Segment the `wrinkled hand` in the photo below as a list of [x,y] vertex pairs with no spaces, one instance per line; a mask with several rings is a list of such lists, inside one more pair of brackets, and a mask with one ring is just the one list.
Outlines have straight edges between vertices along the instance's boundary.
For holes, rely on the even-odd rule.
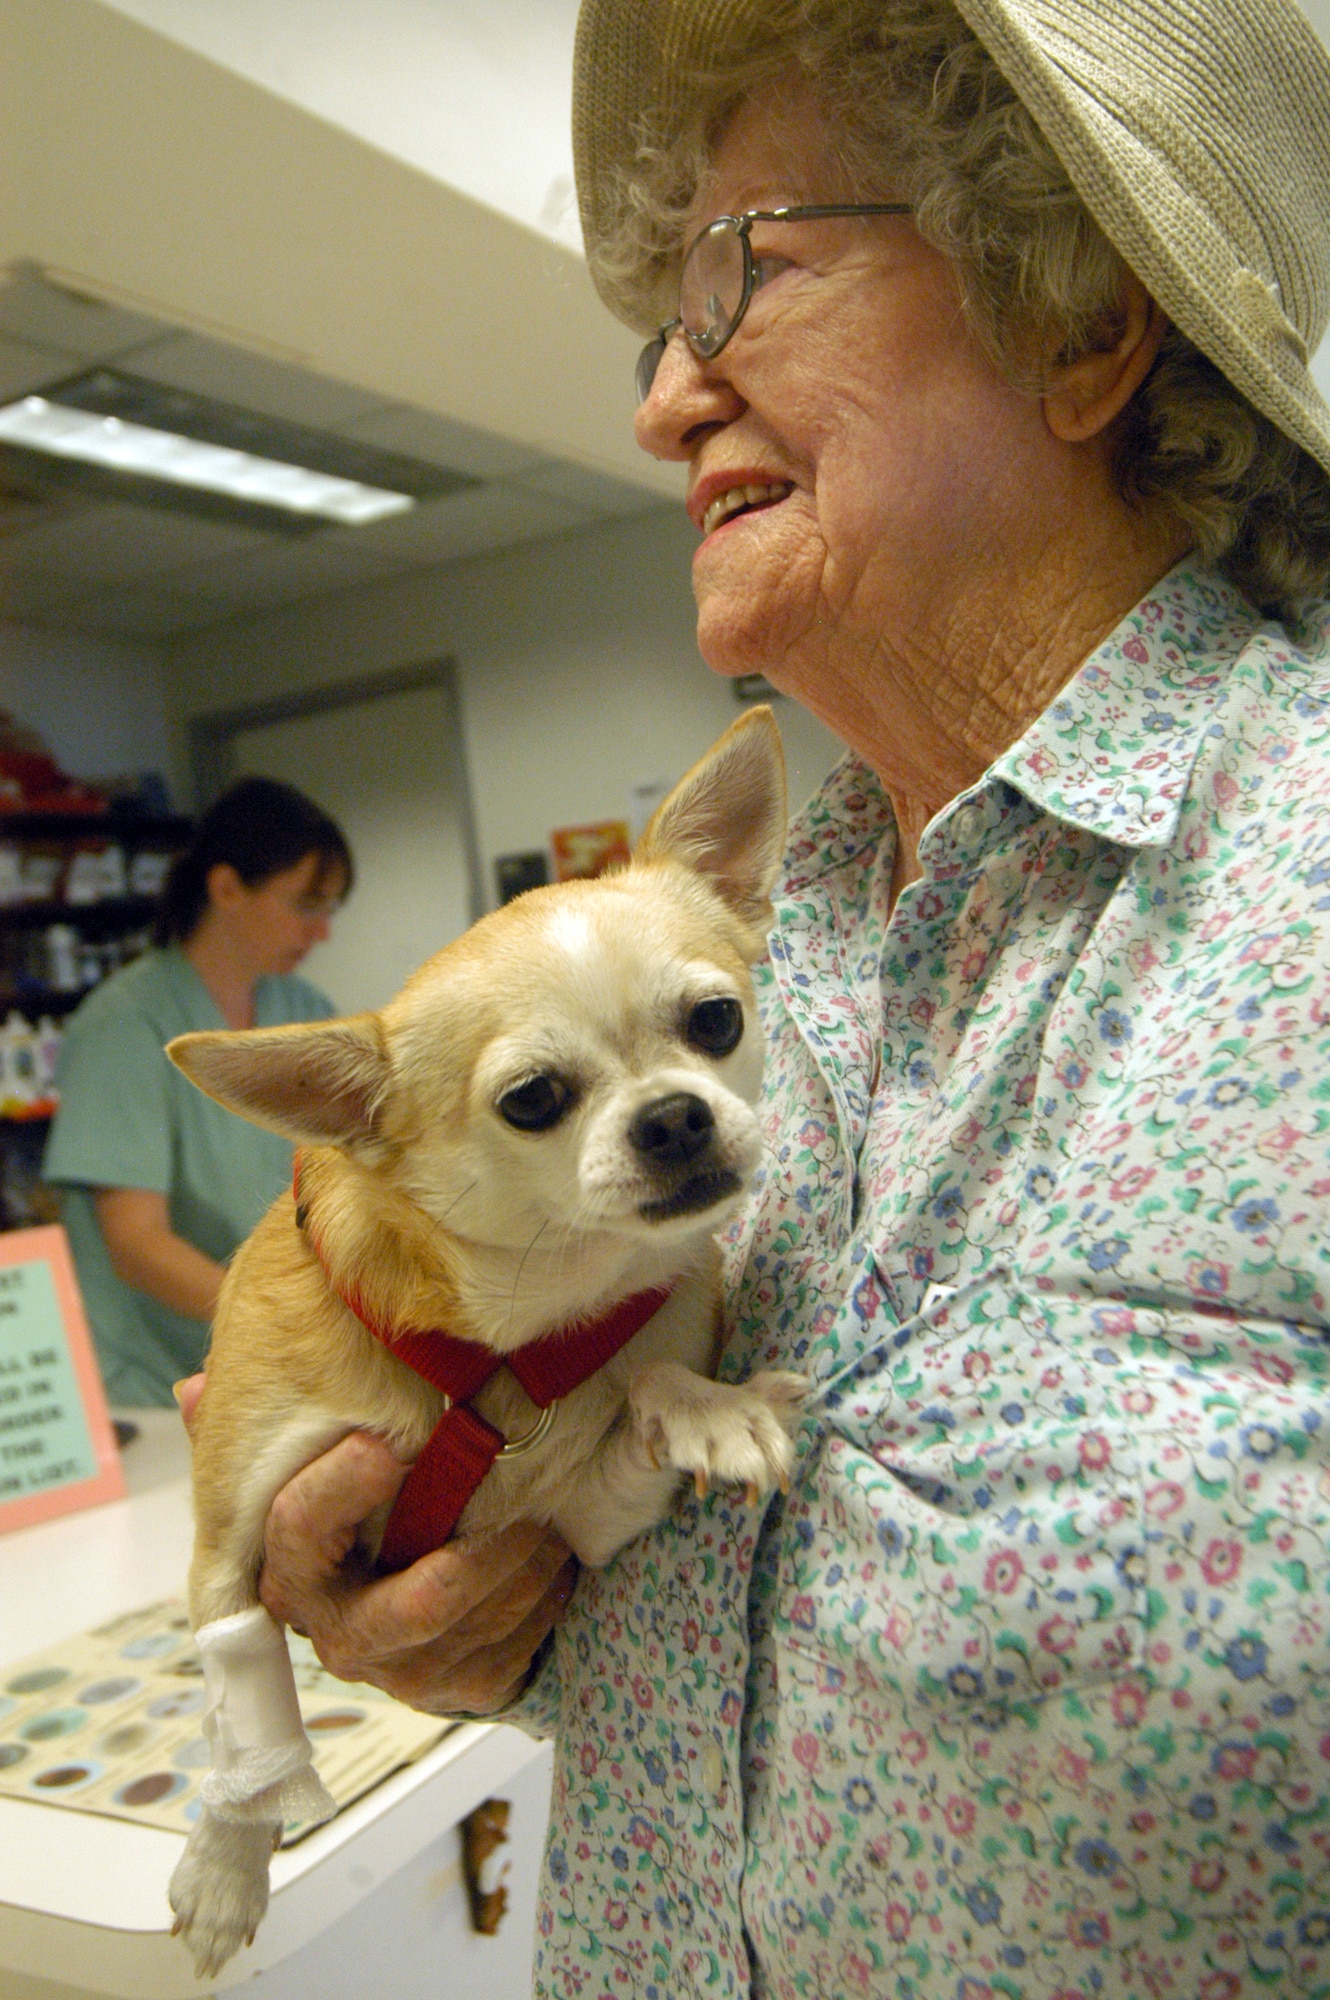
[[[375,1510],[394,1499],[408,1470],[379,1439],[356,1432],[302,1470],[277,1495],[268,1516],[259,1596],[273,1615],[310,1639],[325,1667],[340,1678],[374,1684],[411,1706],[433,1713],[492,1714],[507,1705],[520,1691],[537,1650],[566,1608],[579,1567],[559,1535],[530,1523],[520,1523],[474,1546],[457,1539],[399,1574],[379,1576],[355,1545],[358,1528]],[[176,1387],[186,1426],[191,1423],[204,1382],[200,1375]]]
[[355,1546],[357,1529],[375,1509],[393,1500],[408,1470],[380,1440],[355,1432],[299,1473],[277,1494],[268,1517],[260,1596],[270,1612],[309,1638],[327,1669],[342,1679],[370,1682],[416,1708],[435,1713],[493,1714],[518,1695],[534,1655],[562,1613],[576,1580],[577,1566],[562,1538],[547,1529],[523,1522],[471,1548],[464,1539],[450,1543],[397,1575],[378,1576]]

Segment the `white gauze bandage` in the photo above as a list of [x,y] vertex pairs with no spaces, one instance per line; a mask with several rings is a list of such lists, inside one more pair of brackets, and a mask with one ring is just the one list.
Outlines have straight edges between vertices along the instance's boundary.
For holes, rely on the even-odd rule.
[[200,1787],[202,1802],[220,1819],[243,1821],[326,1820],[337,1808],[312,1766],[312,1748],[304,1729],[284,1631],[261,1604],[252,1608],[209,1623],[197,1632],[208,1702],[203,1724],[212,1752],[212,1768]]

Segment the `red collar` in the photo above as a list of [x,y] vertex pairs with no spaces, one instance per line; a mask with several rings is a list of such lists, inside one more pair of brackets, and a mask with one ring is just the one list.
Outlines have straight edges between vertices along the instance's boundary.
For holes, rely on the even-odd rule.
[[[375,1321],[354,1289],[343,1290],[328,1277],[332,1291],[376,1338],[450,1400],[447,1409],[406,1478],[385,1531],[379,1559],[382,1569],[401,1570],[447,1541],[466,1506],[495,1459],[531,1448],[543,1435],[557,1400],[594,1374],[639,1332],[672,1295],[670,1285],[634,1294],[597,1318],[574,1321],[502,1355],[476,1341],[461,1339],[441,1329],[398,1331]],[[511,1444],[469,1406],[470,1399],[500,1368],[506,1366],[545,1416],[528,1436]],[[329,1268],[300,1199],[301,1154],[296,1151],[293,1180],[298,1222],[327,1276]]]

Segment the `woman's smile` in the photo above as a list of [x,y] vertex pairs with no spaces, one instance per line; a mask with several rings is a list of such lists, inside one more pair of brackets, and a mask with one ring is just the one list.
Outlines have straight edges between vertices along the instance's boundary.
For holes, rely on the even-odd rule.
[[688,502],[688,510],[705,539],[725,524],[743,515],[770,508],[783,502],[793,490],[793,482],[783,479],[765,479],[748,474],[734,475],[713,474],[700,481]]

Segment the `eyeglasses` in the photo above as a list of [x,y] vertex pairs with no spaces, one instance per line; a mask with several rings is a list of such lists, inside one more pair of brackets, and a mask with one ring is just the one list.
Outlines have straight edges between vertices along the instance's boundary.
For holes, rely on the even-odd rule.
[[679,315],[661,328],[643,348],[636,366],[636,387],[639,404],[647,399],[668,343],[681,328],[693,351],[702,359],[711,359],[724,348],[742,322],[758,281],[749,235],[755,221],[782,223],[911,213],[910,205],[897,203],[803,205],[721,216],[709,223],[691,243],[684,258],[680,276]]

